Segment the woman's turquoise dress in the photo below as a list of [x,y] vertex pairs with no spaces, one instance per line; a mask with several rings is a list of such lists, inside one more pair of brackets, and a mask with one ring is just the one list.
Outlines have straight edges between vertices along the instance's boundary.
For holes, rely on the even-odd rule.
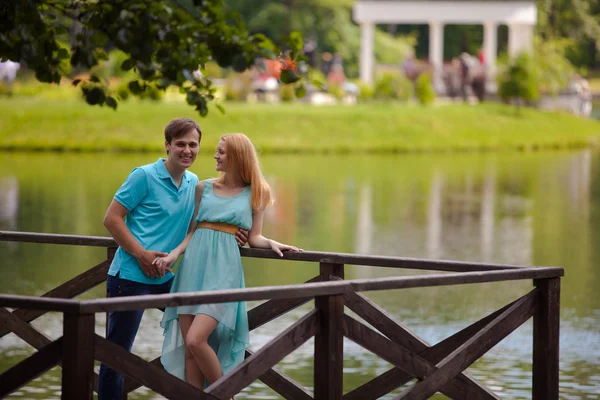
[[[249,345],[249,336],[246,302],[231,302],[227,303],[172,307],[166,308],[161,324],[164,330],[164,338],[161,361],[166,371],[184,380],[184,343],[180,329],[178,315],[183,314],[207,314],[219,322],[216,328],[208,338],[208,342],[217,355],[224,374],[244,360],[245,350]],[[176,273],[171,289],[171,293],[244,288],[245,284],[241,258],[235,236],[224,232],[201,228],[195,231]],[[250,231],[252,223],[251,194],[250,186],[245,187],[240,194],[232,197],[220,197],[214,193],[212,180],[205,180],[198,214],[196,221],[222,222],[235,225]]]

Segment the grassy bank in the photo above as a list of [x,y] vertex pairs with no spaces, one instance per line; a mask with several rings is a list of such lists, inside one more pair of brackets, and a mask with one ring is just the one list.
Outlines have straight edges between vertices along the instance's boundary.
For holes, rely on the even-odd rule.
[[231,132],[244,132],[265,152],[318,152],[325,151],[346,152],[463,151],[560,149],[583,147],[600,143],[600,122],[580,119],[564,113],[554,113],[523,108],[518,114],[514,108],[497,104],[486,104],[475,106],[457,104],[422,107],[415,105],[383,104],[319,107],[299,104],[266,105],[254,104],[225,104],[227,112],[224,116],[213,108],[207,118],[202,119],[189,106],[179,101],[169,101],[158,103],[133,101],[121,104],[116,112],[108,108],[92,107],[73,99],[45,99],[37,97],[0,98],[0,150],[100,151],[162,151],[162,131],[165,124],[174,117],[185,116],[196,119],[203,129],[202,152],[212,152],[221,134]]

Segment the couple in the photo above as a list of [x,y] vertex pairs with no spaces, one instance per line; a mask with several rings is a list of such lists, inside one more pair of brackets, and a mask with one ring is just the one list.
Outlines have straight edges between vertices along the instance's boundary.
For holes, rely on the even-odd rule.
[[[188,118],[176,118],[165,127],[166,159],[134,169],[115,195],[106,213],[104,224],[119,246],[108,272],[106,296],[111,297],[239,288],[244,288],[244,276],[238,247],[248,243],[251,247],[270,248],[281,256],[283,250],[298,251],[302,250],[266,238],[261,235],[264,211],[273,200],[269,186],[262,174],[255,149],[249,139],[243,134],[226,135],[221,138],[214,156],[220,177],[199,182],[197,176],[187,170],[194,162],[199,150],[201,131],[197,123]],[[243,361],[249,337],[245,302],[226,303],[166,308],[161,324],[164,330],[164,340],[161,361],[167,371],[201,389]],[[130,351],[142,317],[143,310],[109,313],[107,339]],[[99,376],[99,400],[122,399],[123,375],[102,364]],[[179,256],[185,252],[175,277],[170,269]]]

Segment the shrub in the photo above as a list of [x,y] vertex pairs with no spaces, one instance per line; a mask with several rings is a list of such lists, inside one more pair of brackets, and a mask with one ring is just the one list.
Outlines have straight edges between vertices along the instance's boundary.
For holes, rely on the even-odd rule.
[[351,83],[353,83],[358,86],[359,90],[358,99],[361,101],[366,101],[370,100],[374,97],[375,93],[374,87],[370,85],[359,80],[355,80]]
[[516,100],[517,107],[523,99],[528,105],[539,98],[539,92],[538,88],[539,82],[537,70],[532,58],[528,53],[522,53],[505,66],[497,76],[498,86],[498,95],[507,103]]
[[228,75],[224,89],[225,100],[230,101],[246,101],[252,89],[251,87],[252,81],[251,75],[247,72],[245,73],[233,73]]
[[375,87],[375,98],[379,99],[390,100],[389,99],[407,101],[412,97],[413,93],[412,83],[404,76],[398,73],[384,73],[376,80]]
[[423,73],[416,79],[415,86],[415,93],[418,100],[420,104],[424,105],[428,105],[433,103],[436,97],[436,95],[431,81],[431,77],[429,73]]
[[288,84],[286,85],[281,85],[279,89],[279,96],[281,101],[284,102],[293,102],[295,99],[294,85]]

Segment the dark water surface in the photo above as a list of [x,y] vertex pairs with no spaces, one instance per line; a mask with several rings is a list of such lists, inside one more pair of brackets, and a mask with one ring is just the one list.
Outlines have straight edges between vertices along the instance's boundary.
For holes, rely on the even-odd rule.
[[[470,155],[330,156],[264,156],[262,160],[266,175],[276,194],[277,204],[266,213],[264,234],[309,250],[565,267],[561,304],[561,399],[600,399],[600,261],[600,157],[591,151],[566,153],[502,153]],[[3,153],[0,159],[0,230],[9,230],[107,236],[101,221],[113,194],[134,166],[155,161],[158,155],[70,154]],[[370,298],[432,345],[531,290],[530,281],[366,293]],[[1,293],[40,295],[96,264],[106,256],[104,249],[32,244],[0,243]],[[532,323],[528,321],[467,371],[506,399],[531,398]],[[248,287],[303,282],[319,272],[315,264],[244,259]],[[345,392],[388,370],[392,366],[351,342],[345,342]],[[147,311],[133,351],[148,360],[160,354],[163,333],[159,330],[160,311]],[[308,388],[312,388],[312,340],[280,362],[279,367]],[[60,398],[60,375],[56,368],[14,394],[11,398]],[[13,334],[0,339],[0,371],[6,370],[33,351]],[[251,333],[252,347],[257,349],[309,309],[310,304]],[[346,278],[364,278],[416,273],[412,271],[347,266]],[[50,314],[33,323],[53,339],[62,335],[62,315]],[[274,399],[279,397],[261,383],[255,383],[236,399]],[[214,176],[214,161],[202,154],[192,170],[201,177]],[[130,397],[140,399],[157,398],[147,390],[139,390]],[[103,297],[104,286],[85,294],[85,298]],[[104,332],[104,315],[97,315],[97,333]]]

